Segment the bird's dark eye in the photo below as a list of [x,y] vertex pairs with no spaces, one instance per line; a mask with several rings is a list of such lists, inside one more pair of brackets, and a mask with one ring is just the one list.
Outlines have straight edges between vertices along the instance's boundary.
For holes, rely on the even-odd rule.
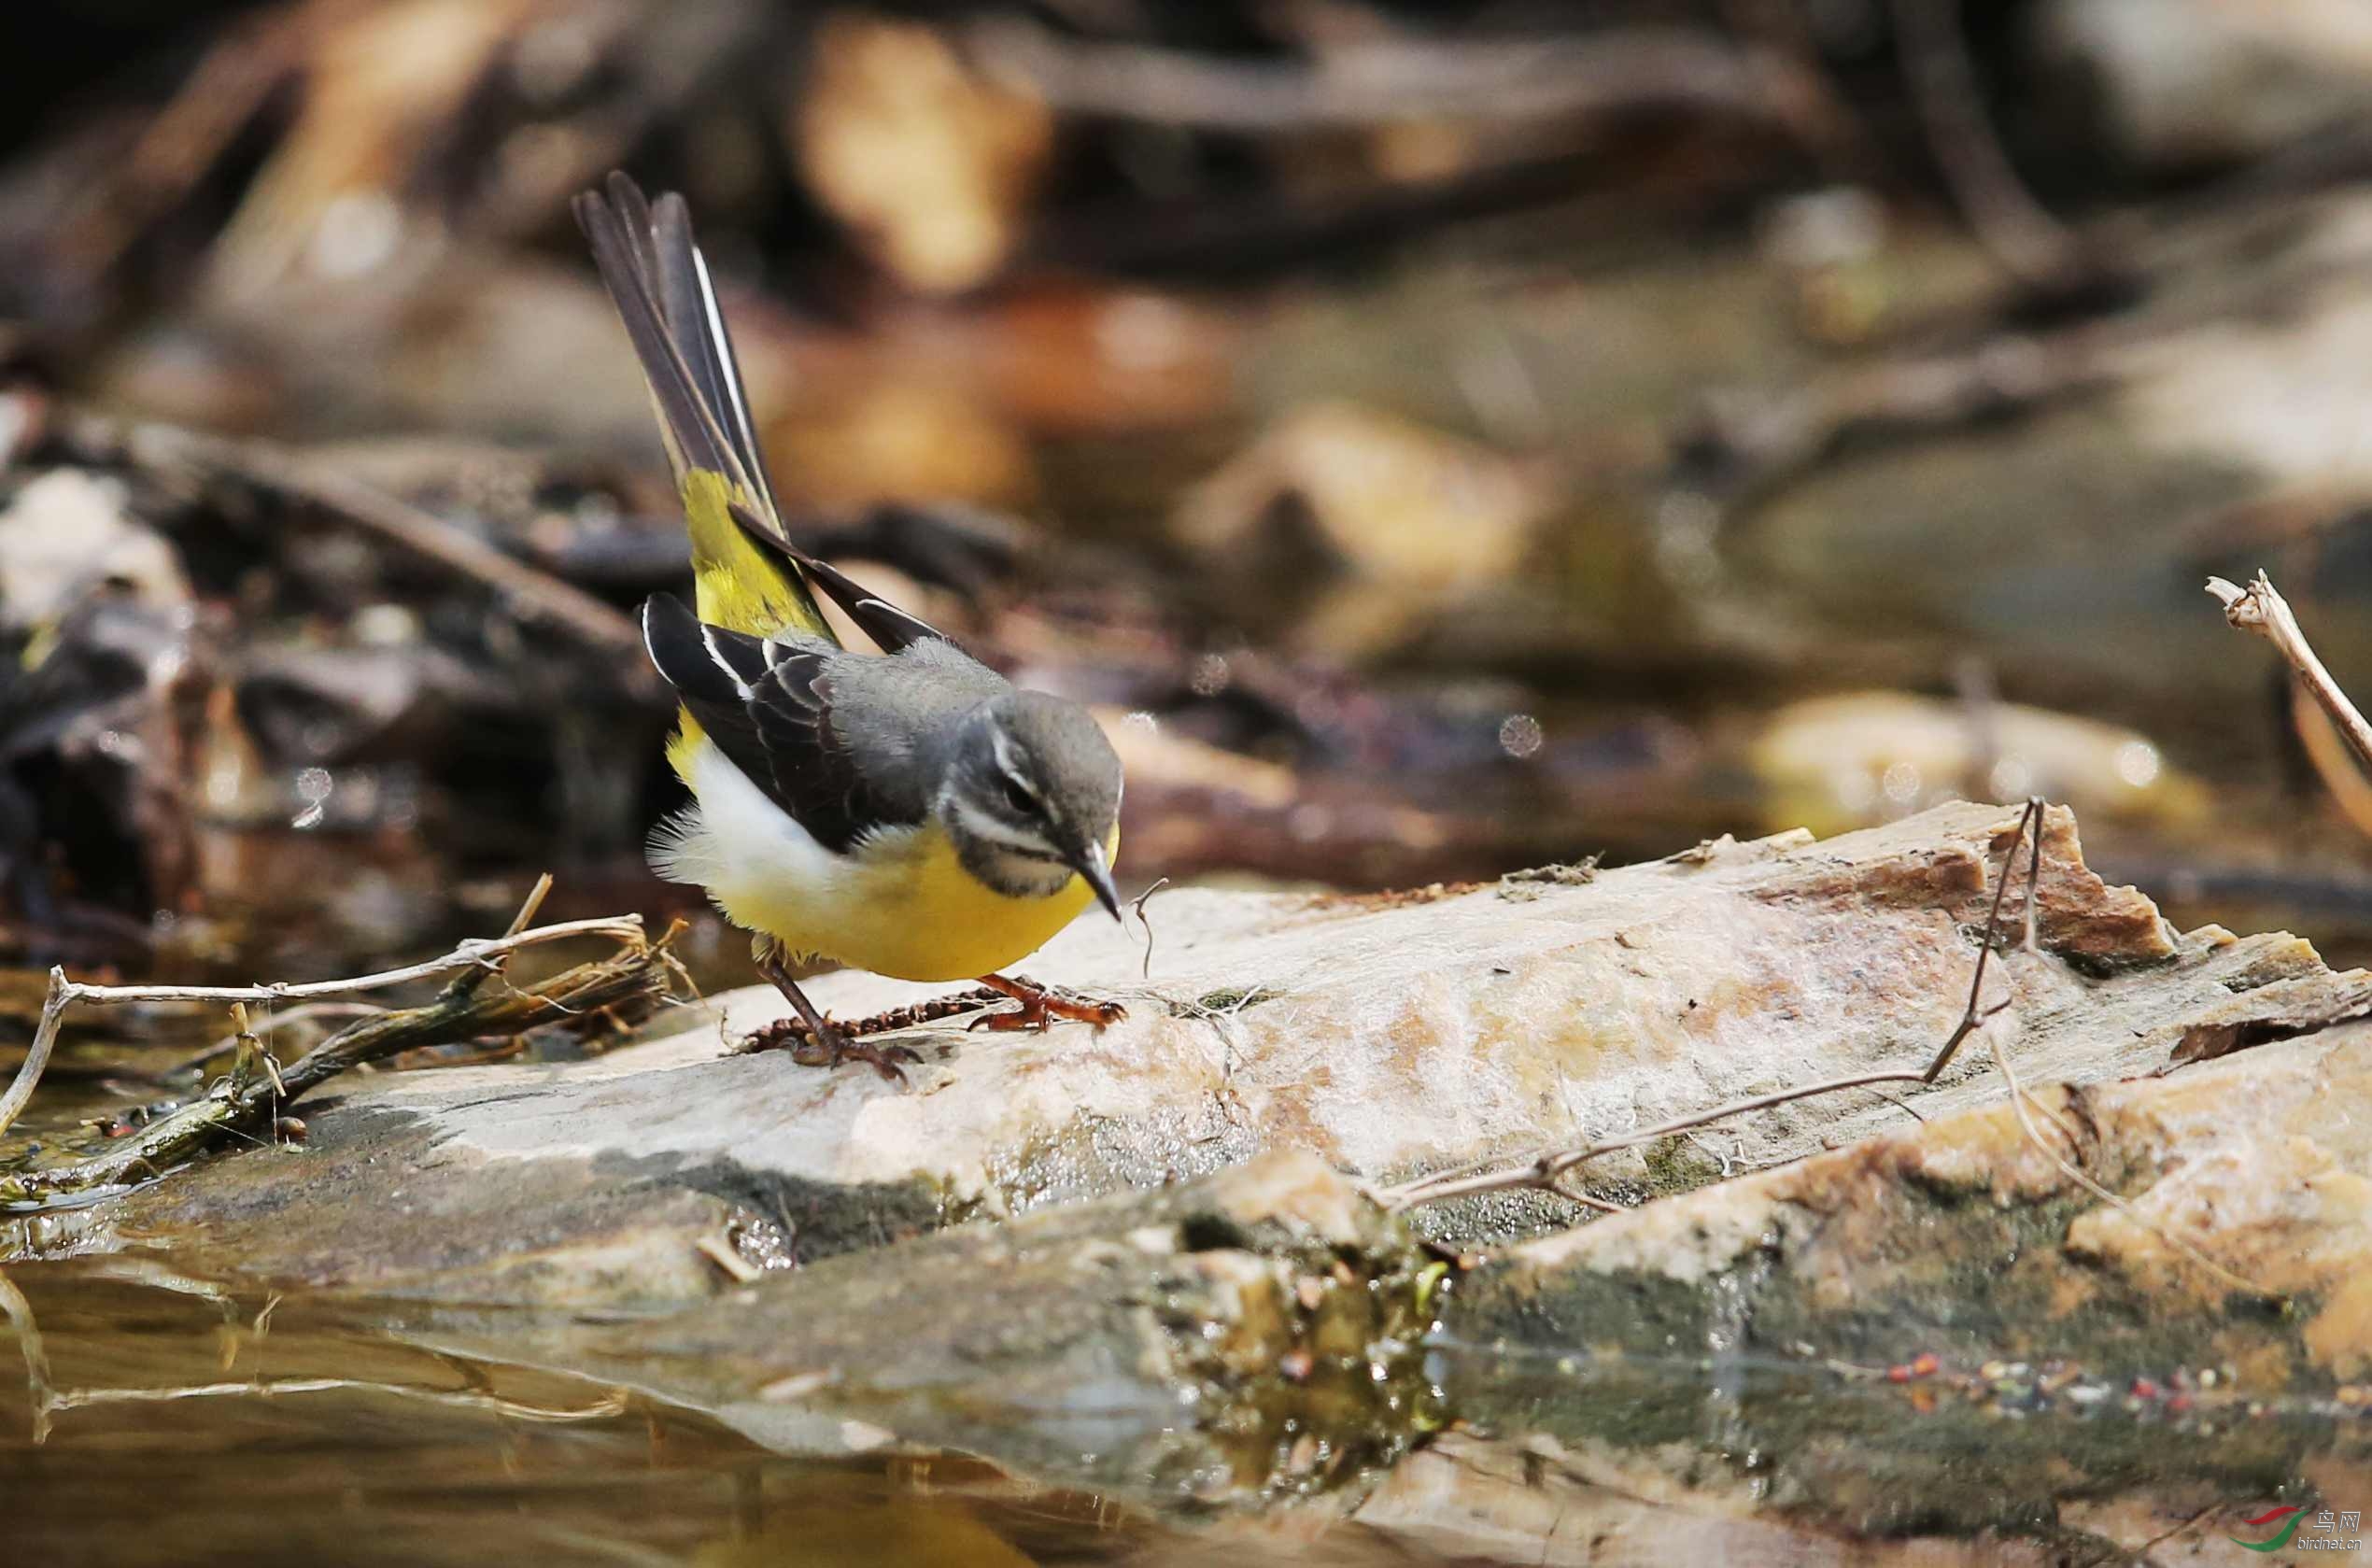
[[1006,802],[1016,814],[1025,815],[1035,811],[1038,803],[1034,792],[1018,779],[1008,775],[1002,781]]

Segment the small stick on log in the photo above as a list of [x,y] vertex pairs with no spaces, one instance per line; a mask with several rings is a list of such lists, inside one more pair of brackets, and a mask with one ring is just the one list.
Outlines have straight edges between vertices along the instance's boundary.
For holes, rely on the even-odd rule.
[[184,1072],[201,1070],[215,1060],[237,1050],[245,1037],[260,1038],[296,1024],[329,1018],[350,1019],[381,1014],[389,1010],[373,1004],[355,1002],[312,1002],[252,1021],[244,1035],[236,1032],[222,1037],[200,1051],[157,1069],[135,1073],[115,1068],[117,1076],[137,1077],[151,1081],[169,1079]]
[[[492,975],[500,973],[507,967],[507,953],[484,965],[470,967],[449,982],[441,1000],[461,1000],[471,996]],[[550,893],[554,881],[552,874],[546,870],[539,876],[503,933],[505,939],[515,938],[529,926]]]
[[2308,695],[2324,711],[2363,766],[2372,770],[2372,727],[2312,650],[2287,602],[2261,571],[2245,590],[2223,577],[2210,577],[2205,588],[2222,602],[2228,624],[2265,638],[2287,662]]
[[[914,1027],[981,1010],[1004,999],[1004,994],[981,986],[902,1006],[854,1020],[837,1021],[838,1026],[848,1038],[854,1039]],[[781,1019],[755,1030],[734,1049],[737,1055],[778,1050],[817,1049],[815,1035],[796,1016]]]
[[1154,933],[1145,911],[1149,900],[1170,884],[1171,878],[1165,876],[1158,879],[1133,900],[1130,907],[1143,930],[1145,941],[1139,978],[1150,982],[1150,970],[1155,939]]
[[2041,798],[2030,798],[2005,856],[1985,927],[1984,944],[1975,968],[1968,1003],[1961,1019],[1927,1067],[1915,1077],[1924,1084],[1932,1084],[1953,1059],[1968,1038],[1987,1019],[2011,1005],[2008,999],[1988,1010],[1981,1010],[1982,993],[2002,909],[2019,849],[2030,837],[2036,846],[2030,870],[2024,946],[2031,953],[2035,943],[2034,906],[2039,886]]

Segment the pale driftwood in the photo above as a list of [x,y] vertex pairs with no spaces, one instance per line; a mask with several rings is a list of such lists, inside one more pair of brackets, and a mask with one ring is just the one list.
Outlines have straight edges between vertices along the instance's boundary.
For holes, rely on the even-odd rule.
[[[1441,1170],[1517,1164],[1537,1151],[1634,1139],[1677,1119],[1832,1080],[1925,1067],[1959,1022],[2019,808],[1961,804],[1819,844],[1799,835],[1615,870],[1511,900],[1492,886],[1367,897],[1176,891],[1159,900],[1160,942],[1147,985],[1139,932],[1084,921],[1030,962],[1035,978],[1129,1003],[1124,1024],[989,1039],[948,1021],[898,1034],[925,1056],[906,1090],[731,1047],[784,1008],[766,989],[728,994],[722,1010],[583,1064],[479,1067],[374,1079],[312,1116],[303,1154],[258,1149],[97,1208],[81,1223],[191,1236],[211,1265],[388,1290],[581,1304],[705,1294],[717,1275],[696,1243],[732,1227],[737,1207],[794,1231],[802,1262],[876,1246],[886,1236],[1207,1174],[1271,1148],[1301,1148],[1374,1184],[1405,1184]],[[2029,1080],[2097,1081],[2162,1069],[2186,1039],[2233,1039],[2372,1008],[2372,976],[2333,973],[2295,938],[2172,933],[2139,893],[2106,886],[2083,867],[2069,814],[2054,808],[2041,822],[2036,953],[1990,968],[1983,1006],[2010,1001],[1987,1027]],[[1599,1203],[1625,1205],[1905,1124],[1999,1098],[1998,1074],[1964,1054],[1929,1084],[1766,1105],[1708,1134],[1634,1144],[1566,1177]],[[1487,1193],[1413,1212],[1412,1224],[1461,1247],[1571,1222],[1574,1203],[1536,1191]],[[844,973],[817,982],[816,996],[841,1017],[875,1013],[939,994],[933,989]],[[360,1207],[355,1196],[394,1182],[403,1204]]]
[[[1675,1118],[1653,1127],[1576,1148],[1543,1151],[1525,1163],[1487,1170],[1440,1172],[1378,1194],[1394,1210],[1509,1190],[1532,1188],[1564,1194],[1558,1182],[1565,1173],[1603,1156],[1789,1103],[1891,1083],[1928,1085],[1950,1065],[1967,1039],[2011,1003],[1984,1006],[1984,982],[1999,933],[2000,919],[2021,849],[2030,846],[2031,861],[2026,882],[2024,950],[2034,953],[2040,869],[2040,824],[2046,803],[2038,797],[2028,801],[2006,851],[1975,959],[1966,1009],[1926,1068],[1858,1074],[1785,1089]],[[2014,1096],[2019,1087],[1996,1050],[1996,1058]],[[1592,1204],[1619,1212],[1619,1206]]]

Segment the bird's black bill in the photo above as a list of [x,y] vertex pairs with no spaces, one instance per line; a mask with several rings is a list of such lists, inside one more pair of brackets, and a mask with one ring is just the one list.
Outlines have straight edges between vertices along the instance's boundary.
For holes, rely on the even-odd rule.
[[1122,919],[1122,907],[1103,848],[1099,845],[1090,845],[1074,863],[1074,869],[1094,891],[1098,900],[1117,922]]

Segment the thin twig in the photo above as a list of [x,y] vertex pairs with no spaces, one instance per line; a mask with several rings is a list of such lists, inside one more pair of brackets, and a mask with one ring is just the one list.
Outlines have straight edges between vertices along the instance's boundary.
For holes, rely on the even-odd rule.
[[[834,1020],[835,1026],[850,1040],[908,1029],[980,1010],[1004,999],[1004,994],[982,985],[893,1008],[854,1020]],[[770,1051],[813,1049],[820,1045],[814,1033],[795,1014],[755,1028],[732,1049],[735,1054],[755,1054]]]
[[247,986],[105,985],[69,981],[62,968],[52,968],[49,991],[28,1052],[5,1095],[0,1093],[0,1135],[12,1126],[37,1085],[58,1037],[64,1014],[74,1004],[113,1005],[162,1002],[265,1002],[319,997],[394,987],[465,967],[483,967],[517,949],[577,937],[600,936],[623,942],[638,954],[649,948],[639,915],[580,920],[522,931],[493,939],[471,939],[438,958],[365,976],[304,983],[275,982]]
[[[252,1021],[246,1034],[259,1038],[296,1024],[329,1018],[349,1019],[382,1014],[389,1010],[373,1004],[355,1002],[313,1002]],[[125,1075],[159,1080],[203,1068],[213,1061],[238,1049],[243,1037],[239,1032],[224,1035],[197,1052],[151,1071]]]
[[1154,932],[1145,912],[1145,906],[1151,897],[1170,884],[1170,878],[1165,876],[1158,879],[1132,901],[1131,908],[1144,932],[1145,943],[1140,971],[1140,979],[1150,983],[1150,970],[1154,944]]
[[[2043,801],[2034,797],[2026,803],[2006,851],[1987,919],[1966,1008],[1943,1047],[1922,1071],[1904,1069],[1850,1076],[1754,1096],[1575,1149],[1544,1151],[1527,1164],[1476,1171],[1473,1165],[1419,1179],[1379,1194],[1387,1207],[1395,1210],[1491,1192],[1526,1188],[1554,1189],[1560,1175],[1606,1154],[1792,1101],[1885,1083],[1932,1084],[1971,1034],[2011,1004],[2007,999],[1987,1009],[1982,1001],[1992,953],[1998,941],[2005,897],[2021,849],[2040,840]],[[2039,883],[2039,848],[2028,877],[2029,905]]]
[[1927,1081],[1921,1072],[1902,1069],[1836,1079],[1736,1101],[1714,1109],[1680,1117],[1640,1131],[1577,1149],[1543,1153],[1528,1164],[1468,1175],[1448,1171],[1388,1190],[1381,1195],[1387,1207],[1395,1210],[1490,1192],[1530,1187],[1547,1187],[1562,1173],[1602,1156],[1744,1114],[1800,1099],[1881,1083]]
[[[554,884],[553,875],[547,870],[540,875],[504,932],[506,938],[515,937],[527,928],[544,902]],[[489,976],[501,972],[506,967],[505,959],[499,958],[484,966],[473,966],[447,983],[443,999],[452,1001],[469,997]]]
[[1984,984],[1998,933],[1999,918],[2019,850],[2031,833],[2036,845],[2036,856],[2030,872],[2026,943],[2031,950],[2033,939],[2032,908],[2039,886],[2041,798],[2034,797],[2026,805],[2005,856],[1988,915],[1984,940],[1974,970],[1968,1004],[1958,1024],[1920,1078],[1923,1082],[1932,1084],[1956,1054],[1968,1037],[1987,1019],[2012,1004],[2007,1000],[1987,1010],[1981,1008]]
[[2206,589],[2222,602],[2229,625],[2266,638],[2284,659],[2309,694],[2337,727],[2361,764],[2372,769],[2372,727],[2333,678],[2306,638],[2286,600],[2274,587],[2266,574],[2260,571],[2246,589],[2220,577],[2210,577]]

